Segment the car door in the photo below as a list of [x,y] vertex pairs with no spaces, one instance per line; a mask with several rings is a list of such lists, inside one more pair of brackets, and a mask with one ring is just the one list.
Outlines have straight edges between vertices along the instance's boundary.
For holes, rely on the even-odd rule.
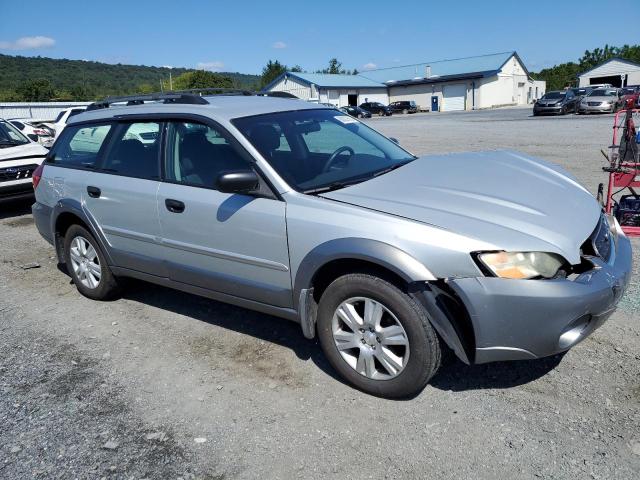
[[221,172],[253,169],[248,155],[223,128],[213,122],[207,124],[188,121],[174,121],[168,123],[166,131],[166,147],[163,182],[159,186],[157,204],[162,232],[163,255],[170,278],[175,281],[242,298],[280,307],[290,307],[292,303],[285,215],[286,204],[272,195],[251,195],[223,193],[216,189],[216,181]]
[[[159,148],[160,144],[159,135],[161,123],[157,122],[145,121],[115,123],[97,168],[86,176],[86,184],[83,192],[85,208],[101,230],[108,244],[112,258],[117,266],[158,276],[166,276],[162,260],[161,233],[157,211],[157,194],[160,176]],[[144,133],[151,137],[155,136],[155,141],[143,143],[141,135]],[[85,137],[79,140],[86,143],[90,140]]]

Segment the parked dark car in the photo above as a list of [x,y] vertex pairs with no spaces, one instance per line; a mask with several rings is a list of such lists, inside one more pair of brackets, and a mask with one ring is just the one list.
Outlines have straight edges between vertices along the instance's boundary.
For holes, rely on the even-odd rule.
[[567,90],[565,91],[552,91],[547,93],[535,103],[533,110],[533,115],[535,116],[545,114],[557,114],[564,115],[570,112],[577,112],[578,99],[572,90]]
[[392,110],[388,107],[379,102],[366,102],[362,104],[359,107],[373,114],[377,114],[381,116],[389,116],[393,114]]
[[359,118],[371,118],[371,113],[358,106],[345,106],[340,108],[340,110],[350,115],[351,116]]
[[389,104],[389,108],[395,113],[400,112],[404,114],[411,113],[418,113],[418,107],[415,101],[397,101]]

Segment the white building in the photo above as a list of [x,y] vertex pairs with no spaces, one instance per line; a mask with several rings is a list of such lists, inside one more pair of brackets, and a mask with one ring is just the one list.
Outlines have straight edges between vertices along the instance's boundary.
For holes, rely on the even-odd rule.
[[615,87],[621,87],[629,85],[640,85],[640,65],[627,60],[617,58],[613,58],[589,70],[578,75],[579,85],[580,87],[598,84],[610,84]]
[[268,91],[285,91],[307,100],[316,99],[322,103],[332,103],[339,106],[360,104],[367,100],[385,103],[401,100],[413,100],[424,110],[437,110],[448,111],[482,109],[502,106],[530,104],[544,95],[547,82],[533,80],[517,53],[512,51],[503,53],[449,60],[444,60],[368,71],[355,75],[306,74],[286,72],[264,88]]
[[388,101],[387,86],[359,75],[302,73],[296,72],[286,72],[278,77],[262,90],[267,91],[280,91],[290,93],[302,99],[322,103],[330,103],[338,106],[353,105],[358,105],[367,101],[381,102],[386,104]]

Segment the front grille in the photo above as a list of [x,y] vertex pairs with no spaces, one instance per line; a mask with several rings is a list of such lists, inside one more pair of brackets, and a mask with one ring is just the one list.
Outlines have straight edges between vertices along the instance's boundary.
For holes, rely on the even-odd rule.
[[601,104],[601,102],[588,102],[588,105],[591,106],[600,106]]
[[35,164],[26,165],[11,167],[0,168],[0,182],[5,182],[26,179],[32,177],[33,171],[39,166]]

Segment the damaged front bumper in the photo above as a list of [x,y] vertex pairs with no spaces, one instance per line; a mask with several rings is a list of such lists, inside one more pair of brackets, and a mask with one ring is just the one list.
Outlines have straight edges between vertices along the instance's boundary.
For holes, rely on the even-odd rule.
[[615,309],[625,290],[630,278],[632,265],[632,254],[630,241],[620,230],[607,261],[594,257],[588,258],[595,267],[583,273],[566,279],[538,280],[516,280],[487,277],[451,279],[448,284],[465,306],[472,325],[475,339],[474,363],[481,363],[509,360],[534,359],[556,354],[567,350],[584,339],[605,322]]

